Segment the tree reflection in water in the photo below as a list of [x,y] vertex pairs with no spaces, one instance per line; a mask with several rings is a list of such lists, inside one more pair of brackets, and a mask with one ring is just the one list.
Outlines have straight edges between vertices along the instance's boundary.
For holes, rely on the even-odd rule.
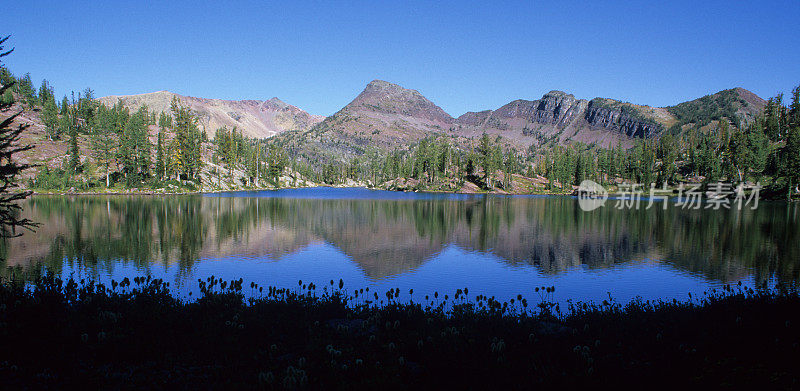
[[327,189],[320,189],[318,198],[274,197],[142,196],[36,196],[26,202],[24,216],[43,224],[36,233],[10,239],[0,245],[5,265],[2,274],[7,277],[11,268],[33,279],[44,266],[59,274],[65,267],[80,266],[96,272],[112,270],[120,263],[146,270],[154,264],[177,266],[180,278],[187,278],[195,265],[208,259],[234,256],[279,259],[315,243],[329,243],[345,253],[369,278],[380,279],[414,270],[449,246],[498,257],[511,266],[534,266],[543,274],[558,274],[578,266],[599,269],[633,261],[652,260],[713,280],[729,281],[751,275],[758,281],[774,277],[781,281],[798,281],[800,255],[797,205],[781,203],[762,203],[758,210],[731,211],[667,209],[618,210],[611,204],[591,212],[582,212],[572,197],[510,197],[494,196],[461,198],[404,196],[394,197],[326,198]]

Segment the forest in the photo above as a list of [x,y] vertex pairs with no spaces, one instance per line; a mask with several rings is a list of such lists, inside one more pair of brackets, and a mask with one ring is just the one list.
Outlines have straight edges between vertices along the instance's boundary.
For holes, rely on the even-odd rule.
[[[239,129],[222,127],[213,131],[200,128],[197,115],[174,99],[170,112],[155,112],[144,106],[133,112],[120,103],[110,107],[98,102],[91,89],[56,100],[51,84],[44,79],[37,90],[28,73],[18,78],[2,67],[0,77],[2,85],[16,84],[2,96],[3,103],[18,100],[24,109],[39,112],[48,140],[67,144],[67,157],[58,165],[41,164],[26,185],[33,189],[53,192],[159,189],[181,191],[270,188],[319,184],[328,185],[346,184],[406,190],[460,191],[470,182],[476,190],[521,193],[568,193],[585,178],[610,186],[625,182],[674,186],[682,182],[705,183],[721,181],[733,183],[760,183],[771,198],[797,197],[800,172],[800,86],[793,89],[790,103],[785,106],[782,94],[769,99],[761,116],[752,121],[743,121],[730,108],[730,93],[667,108],[679,121],[656,138],[635,139],[632,147],[617,146],[609,148],[579,143],[560,144],[548,139],[522,151],[500,136],[483,135],[464,144],[438,133],[391,151],[376,151],[349,158],[334,156],[323,160],[316,156],[300,156],[274,140],[248,138]],[[79,145],[84,145],[92,159],[85,158]],[[406,186],[397,186],[398,179],[406,180]]]

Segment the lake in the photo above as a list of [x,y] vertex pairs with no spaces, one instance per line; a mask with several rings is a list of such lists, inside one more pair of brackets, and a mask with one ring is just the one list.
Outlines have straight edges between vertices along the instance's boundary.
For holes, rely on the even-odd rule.
[[343,278],[347,290],[370,287],[374,293],[400,287],[401,299],[409,299],[408,290],[414,288],[414,300],[436,293],[453,295],[456,289],[468,287],[471,295],[483,294],[504,301],[521,294],[529,300],[540,300],[535,287],[554,286],[553,301],[602,301],[610,296],[623,303],[635,298],[681,300],[727,283],[796,283],[800,275],[800,213],[796,204],[761,202],[757,210],[687,210],[668,200],[669,208],[617,209],[610,203],[589,213],[579,209],[577,198],[561,196],[512,196],[405,193],[360,189],[314,188],[196,195],[158,196],[35,196],[24,202],[24,215],[42,225],[36,231],[0,244],[2,274],[33,278],[48,269],[64,277],[91,278],[104,282],[145,275],[166,280],[180,297],[197,297],[197,280],[213,276],[227,280],[243,278],[247,295],[251,281],[263,286],[297,288],[299,280],[322,287]]

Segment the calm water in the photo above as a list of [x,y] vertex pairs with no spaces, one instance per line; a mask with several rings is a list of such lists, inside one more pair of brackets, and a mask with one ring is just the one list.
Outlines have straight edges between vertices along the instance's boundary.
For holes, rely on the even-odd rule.
[[11,268],[31,278],[46,268],[66,276],[107,280],[146,275],[167,280],[181,297],[197,293],[197,279],[212,275],[229,280],[240,278],[263,286],[296,287],[299,279],[321,287],[341,278],[349,289],[369,287],[380,292],[400,287],[402,299],[412,287],[415,299],[437,291],[442,295],[469,286],[471,295],[482,294],[507,300],[519,294],[536,300],[535,287],[556,286],[555,300],[600,301],[611,295],[622,303],[636,297],[682,299],[725,283],[797,282],[800,276],[800,212],[795,204],[762,202],[756,211],[683,210],[671,203],[669,209],[617,210],[611,205],[584,213],[572,197],[483,196],[420,194],[348,189],[318,188],[261,192],[245,192],[200,196],[36,196],[25,203],[25,215],[43,225],[36,231],[0,244],[2,275],[8,277]]

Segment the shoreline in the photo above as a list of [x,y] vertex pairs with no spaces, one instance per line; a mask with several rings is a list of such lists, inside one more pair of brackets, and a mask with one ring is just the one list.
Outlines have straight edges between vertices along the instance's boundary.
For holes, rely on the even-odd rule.
[[547,195],[560,196],[570,196],[575,195],[571,192],[543,192],[523,193],[491,191],[492,192],[468,192],[452,191],[432,190],[410,191],[381,188],[369,187],[365,185],[361,186],[339,186],[318,185],[314,186],[285,187],[277,188],[262,188],[242,189],[220,190],[194,191],[177,192],[171,191],[160,192],[151,190],[141,191],[125,191],[93,192],[89,191],[65,192],[60,192],[32,191],[32,196],[92,196],[115,195],[146,195],[150,196],[169,195],[197,195],[227,193],[238,192],[261,191],[274,191],[298,189],[323,188],[362,188],[371,190],[384,191],[403,193],[423,193],[446,194],[475,195],[504,195],[513,196],[530,195],[543,196]]
[[[336,188],[341,189],[354,188],[402,193],[452,194],[457,195],[484,195],[507,196],[562,196],[575,197],[579,195],[575,192],[531,192],[525,193],[498,191],[482,192],[469,192],[434,190],[424,190],[416,191],[396,190],[363,186],[332,186],[318,185],[314,186],[284,187],[278,188],[263,188],[195,191],[173,192],[160,192],[151,190],[143,191],[121,191],[99,192],[52,192],[32,191],[31,196],[150,196],[182,196],[261,191],[276,191],[298,189],[325,188]],[[761,198],[760,201],[773,202],[796,202],[797,200],[787,200],[780,198]],[[655,196],[664,196],[677,197],[677,193],[673,190],[656,192]],[[625,193],[613,192],[608,192],[608,199],[612,199]],[[641,194],[640,199],[645,200],[650,199],[648,194]]]

